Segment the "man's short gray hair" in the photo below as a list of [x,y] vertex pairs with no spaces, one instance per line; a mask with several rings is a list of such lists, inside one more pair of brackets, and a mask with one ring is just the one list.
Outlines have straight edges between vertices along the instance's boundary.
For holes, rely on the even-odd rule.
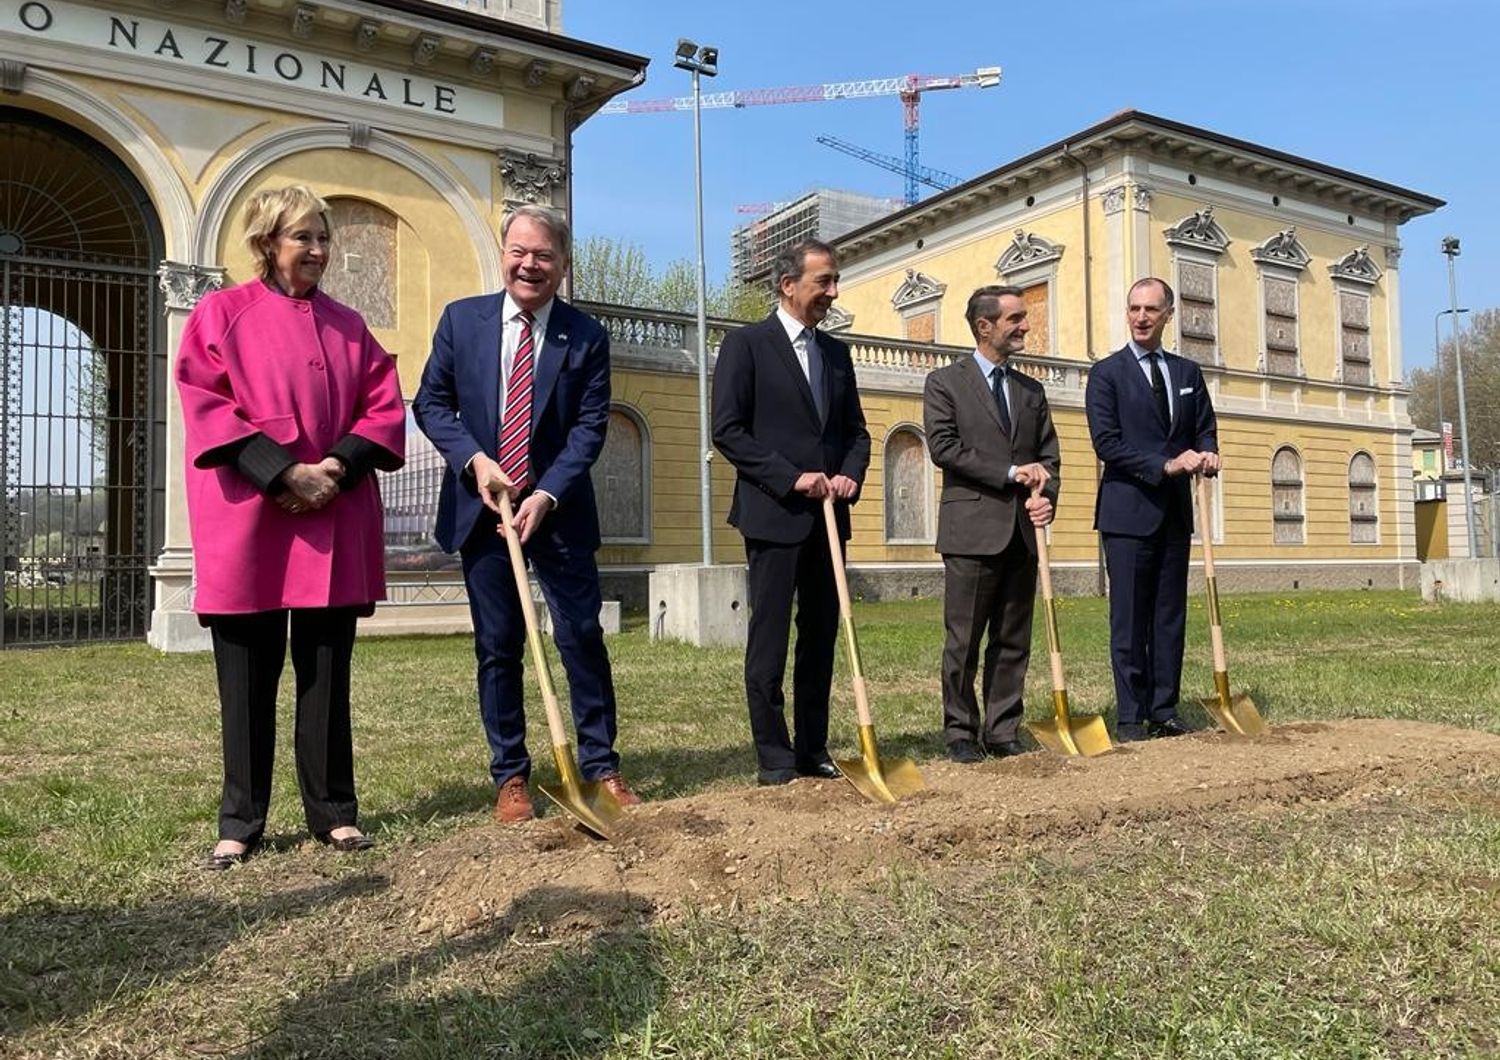
[[523,217],[549,230],[558,249],[564,259],[571,261],[571,229],[566,219],[561,212],[553,208],[536,204],[524,204],[509,211],[503,220],[500,231],[502,246],[508,237],[508,233],[514,221]]
[[779,252],[772,263],[771,276],[773,290],[779,295],[781,290],[781,284],[784,279],[799,280],[804,273],[806,256],[810,253],[819,253],[827,255],[836,267],[838,263],[837,253],[831,245],[815,239],[806,239]]

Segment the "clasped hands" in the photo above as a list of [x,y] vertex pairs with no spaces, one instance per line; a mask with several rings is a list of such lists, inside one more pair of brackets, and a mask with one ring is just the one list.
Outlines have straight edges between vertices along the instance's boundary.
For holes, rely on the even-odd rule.
[[822,472],[809,471],[801,474],[795,482],[793,487],[794,491],[812,499],[821,499],[828,495],[838,500],[851,500],[858,491],[859,485],[855,480],[841,474],[829,476]]
[[1207,451],[1197,451],[1189,449],[1184,451],[1166,462],[1163,470],[1167,476],[1202,474],[1207,477],[1212,477],[1218,473],[1221,467],[1221,461],[1218,453]]
[[274,498],[282,509],[292,513],[319,510],[331,502],[339,495],[339,482],[345,477],[346,469],[342,462],[334,457],[330,456],[315,464],[296,463],[287,468],[281,475],[281,480],[286,488]]
[[[483,454],[477,454],[472,461],[469,468],[473,473],[481,502],[498,516],[500,515],[500,497],[507,494],[513,502],[519,491],[517,485],[503,471],[495,460]],[[534,534],[555,504],[551,495],[534,490],[515,510],[513,520],[520,543],[524,545]],[[497,533],[504,537],[505,529],[503,521],[497,525]]]

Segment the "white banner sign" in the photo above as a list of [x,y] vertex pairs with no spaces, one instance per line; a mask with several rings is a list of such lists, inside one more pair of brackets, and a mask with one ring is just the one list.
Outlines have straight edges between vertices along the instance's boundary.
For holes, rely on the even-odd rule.
[[502,95],[356,62],[220,31],[209,31],[187,24],[109,11],[63,0],[0,0],[0,38],[20,38],[23,50],[27,39],[55,42],[180,67],[217,71],[228,76],[279,85],[425,114],[450,116],[457,120],[498,127],[503,124]]

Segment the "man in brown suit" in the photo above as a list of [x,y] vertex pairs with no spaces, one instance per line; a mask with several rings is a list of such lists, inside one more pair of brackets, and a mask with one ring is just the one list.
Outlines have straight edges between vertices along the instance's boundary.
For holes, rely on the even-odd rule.
[[[1024,349],[1027,313],[1020,288],[988,285],[972,293],[965,314],[976,342],[975,353],[928,375],[924,389],[924,419],[931,459],[944,472],[936,548],[943,556],[945,571],[944,619],[946,634],[942,663],[944,734],[950,758],[959,763],[981,762],[985,751],[1001,757],[1025,752],[1019,737],[1037,575],[1035,534],[1051,521],[1058,490],[1059,445],[1042,384],[1006,365],[1010,356]],[[981,641],[987,634],[982,685],[985,706],[982,732],[974,686]]]

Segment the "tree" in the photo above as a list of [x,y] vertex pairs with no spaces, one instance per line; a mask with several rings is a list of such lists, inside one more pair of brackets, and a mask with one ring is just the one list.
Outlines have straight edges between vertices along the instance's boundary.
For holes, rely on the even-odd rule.
[[[659,273],[651,267],[640,245],[610,237],[592,236],[575,245],[572,273],[574,297],[580,300],[690,314],[697,310],[697,266],[686,259],[671,260]],[[756,320],[768,314],[771,305],[769,291],[734,283],[727,278],[722,284],[709,284],[705,298],[708,315],[735,320]]]
[[[1500,309],[1490,309],[1472,315],[1472,319],[1461,335],[1468,425],[1470,457],[1474,469],[1500,468]],[[1408,409],[1415,426],[1440,431],[1437,412],[1438,382],[1441,377],[1443,418],[1455,425],[1455,460],[1461,460],[1462,454],[1457,438],[1459,419],[1455,349],[1451,339],[1439,348],[1439,368],[1413,370],[1409,377],[1411,393]]]

